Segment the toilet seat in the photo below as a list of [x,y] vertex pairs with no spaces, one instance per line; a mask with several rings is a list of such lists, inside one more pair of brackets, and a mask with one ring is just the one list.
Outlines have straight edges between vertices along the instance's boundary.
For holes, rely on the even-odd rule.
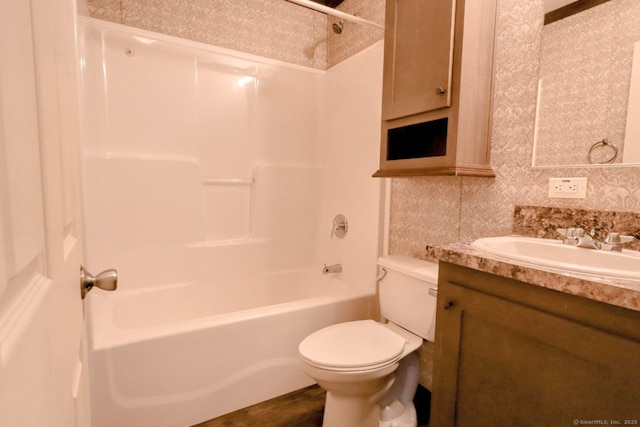
[[339,371],[358,371],[374,369],[391,364],[402,358],[407,341],[404,337],[373,320],[362,320],[337,324],[322,329],[310,335],[299,344],[299,355],[309,364],[318,368]]

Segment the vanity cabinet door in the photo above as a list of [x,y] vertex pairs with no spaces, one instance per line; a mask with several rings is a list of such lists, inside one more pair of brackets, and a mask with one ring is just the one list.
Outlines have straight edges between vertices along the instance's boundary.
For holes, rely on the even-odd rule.
[[[600,322],[608,307],[601,307],[591,310],[593,301],[586,300],[585,313],[580,313],[580,301],[563,302],[567,299],[582,299],[541,288],[532,294],[526,294],[533,286],[485,274],[476,274],[472,282],[444,279],[439,283],[436,340],[436,355],[431,426],[573,426],[576,420],[618,420],[623,425],[625,420],[637,420],[640,416],[640,373],[640,337],[627,335],[629,324],[637,328],[640,322],[639,313],[610,306],[614,312],[610,318]],[[473,289],[480,279],[488,290],[493,287],[492,276],[497,279],[497,290],[508,289],[506,294],[496,295]],[[626,317],[625,331],[613,331],[611,320]],[[515,301],[510,297],[525,289],[524,301]],[[544,300],[530,306],[526,301],[533,296]],[[552,313],[544,309],[547,304],[554,307]],[[588,320],[590,315],[594,316],[593,322]]]
[[383,95],[383,120],[389,120],[449,106],[451,101],[450,94],[452,66],[454,6],[454,0],[386,0],[386,19]]

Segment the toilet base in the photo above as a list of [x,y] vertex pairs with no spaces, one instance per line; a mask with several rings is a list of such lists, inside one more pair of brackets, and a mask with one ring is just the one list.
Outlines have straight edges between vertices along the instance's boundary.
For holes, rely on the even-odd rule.
[[379,427],[417,427],[417,417],[416,408],[412,402],[404,407],[404,412],[399,416],[390,420],[386,420],[386,421],[381,418],[379,422]]
[[399,367],[395,373],[395,381],[389,392],[384,395],[379,403],[382,406],[379,427],[417,427],[417,416],[415,407],[413,401],[419,380],[420,368],[420,360],[417,352],[413,352],[400,361]]
[[380,408],[379,401],[390,389],[395,381],[394,372],[399,365],[395,363],[375,372],[355,373],[355,377],[367,376],[367,380],[361,377],[359,381],[340,381],[318,381],[319,385],[327,391],[324,412],[323,427],[378,427],[379,423]]
[[331,392],[327,392],[326,399],[323,422],[323,427],[378,427],[380,410],[376,399],[370,399],[366,397],[354,395],[337,395]]

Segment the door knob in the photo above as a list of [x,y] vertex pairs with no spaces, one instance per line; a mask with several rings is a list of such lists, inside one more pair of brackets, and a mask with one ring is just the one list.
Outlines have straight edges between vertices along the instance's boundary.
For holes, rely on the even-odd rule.
[[86,295],[94,286],[107,291],[113,291],[117,289],[117,271],[114,269],[110,269],[103,271],[96,276],[91,275],[82,265],[80,268],[80,274],[81,296],[83,300]]

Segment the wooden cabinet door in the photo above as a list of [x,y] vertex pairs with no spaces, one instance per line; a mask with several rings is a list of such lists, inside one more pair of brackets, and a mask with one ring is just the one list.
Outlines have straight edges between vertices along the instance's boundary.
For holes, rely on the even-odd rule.
[[431,426],[565,426],[577,424],[574,420],[617,420],[624,425],[624,420],[637,420],[640,416],[640,343],[634,339],[606,331],[600,328],[484,293],[446,282],[439,285],[439,304],[437,316],[436,361]]
[[386,21],[382,120],[389,120],[449,106],[450,100],[455,0],[386,0]]

